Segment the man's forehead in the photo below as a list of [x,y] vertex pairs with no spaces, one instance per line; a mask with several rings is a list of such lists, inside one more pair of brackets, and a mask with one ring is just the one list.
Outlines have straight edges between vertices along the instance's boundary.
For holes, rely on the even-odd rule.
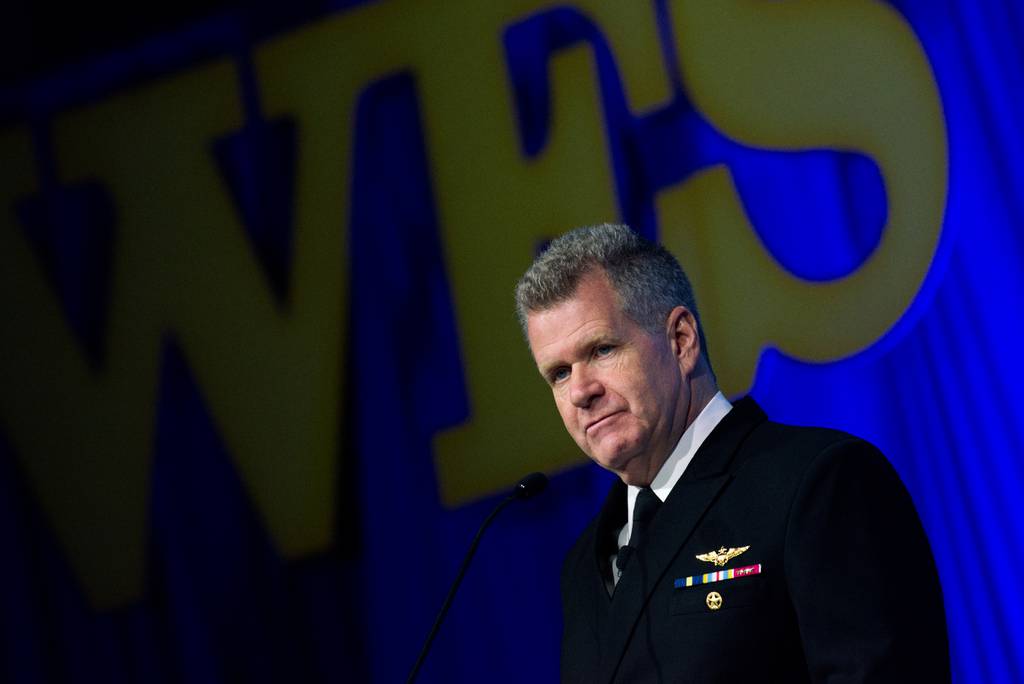
[[577,290],[574,296],[552,307],[529,314],[527,318],[527,335],[531,350],[539,366],[549,355],[561,355],[596,342],[617,336],[626,322],[617,299],[599,291]]

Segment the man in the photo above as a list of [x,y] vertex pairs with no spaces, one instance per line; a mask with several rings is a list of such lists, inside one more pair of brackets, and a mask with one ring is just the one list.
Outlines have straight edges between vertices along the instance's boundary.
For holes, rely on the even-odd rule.
[[604,225],[572,231],[552,242],[516,285],[517,310],[539,371],[549,385],[567,431],[590,459],[619,476],[603,507],[566,556],[562,578],[563,613],[562,677],[565,682],[940,682],[949,680],[947,639],[941,593],[929,546],[907,493],[884,457],[868,443],[836,431],[772,424],[751,398],[731,404],[717,389],[691,288],[683,271],[668,252],[622,226]]

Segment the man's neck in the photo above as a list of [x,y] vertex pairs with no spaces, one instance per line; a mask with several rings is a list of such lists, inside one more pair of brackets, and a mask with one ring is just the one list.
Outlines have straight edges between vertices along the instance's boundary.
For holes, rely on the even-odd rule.
[[679,421],[669,441],[670,445],[668,451],[659,459],[651,461],[644,481],[632,483],[639,487],[649,486],[664,466],[676,448],[683,436],[690,428],[707,406],[711,400],[719,391],[714,382],[707,375],[703,374],[690,380],[690,399],[686,408],[684,421]]
[[688,429],[707,406],[710,401],[719,391],[715,382],[706,374],[702,374],[692,380],[690,389],[691,391],[688,414],[685,425],[680,433],[680,438],[687,428]]

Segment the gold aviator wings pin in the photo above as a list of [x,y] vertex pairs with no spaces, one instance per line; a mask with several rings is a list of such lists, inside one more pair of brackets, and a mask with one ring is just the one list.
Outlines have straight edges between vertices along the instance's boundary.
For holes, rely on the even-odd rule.
[[701,561],[710,562],[719,567],[723,566],[730,560],[743,553],[751,547],[749,545],[741,547],[732,547],[727,549],[723,546],[717,551],[712,551],[697,555],[696,558]]

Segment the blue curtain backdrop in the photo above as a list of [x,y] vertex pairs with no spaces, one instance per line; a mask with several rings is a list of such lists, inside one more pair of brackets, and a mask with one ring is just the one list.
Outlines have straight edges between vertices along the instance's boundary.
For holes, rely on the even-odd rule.
[[[471,415],[445,267],[415,79],[398,73],[364,90],[355,113],[354,200],[350,209],[349,438],[340,512],[357,520],[328,552],[293,562],[278,556],[235,471],[203,396],[173,334],[164,339],[156,414],[145,597],[115,611],[93,610],[29,490],[9,441],[0,435],[0,680],[14,682],[387,682],[404,680],[474,531],[498,497],[447,510],[440,502],[431,446],[433,434]],[[834,364],[809,364],[765,349],[751,393],[778,421],[841,428],[876,443],[893,463],[913,496],[933,546],[945,594],[953,670],[958,682],[1024,682],[1024,592],[1017,577],[1024,564],[1024,410],[1014,397],[1024,380],[1021,304],[1024,300],[1024,8],[1012,1],[908,0],[891,3],[912,25],[935,72],[949,135],[949,194],[939,247],[922,292],[894,330],[870,349]],[[830,279],[858,265],[877,243],[887,210],[878,172],[863,156],[830,152],[773,154],[746,148],[722,137],[693,110],[677,79],[674,97],[657,118],[633,118],[625,108],[613,63],[597,32],[572,9],[562,8],[532,16],[502,36],[510,65],[580,41],[594,46],[602,87],[620,217],[654,238],[660,233],[652,191],[716,162],[728,164],[753,224],[781,264],[807,279]],[[583,466],[555,476],[545,497],[508,509],[488,533],[422,674],[424,683],[555,681],[561,624],[557,583],[562,556],[603,499],[611,478],[593,466]],[[179,48],[166,36],[105,66],[114,71],[178,62],[197,45],[216,44],[217,23],[182,34]],[[94,356],[102,357],[89,302],[104,294],[102,273],[90,277],[95,290],[72,298],[68,314]],[[32,235],[57,268],[74,269],[82,246],[74,237],[39,228]],[[291,245],[270,229],[252,238],[270,274],[280,273]],[[685,155],[660,155],[642,142],[655,125],[691,141]],[[288,160],[291,131],[287,123],[264,126],[266,154]],[[822,228],[812,243],[793,231],[788,212],[813,218]],[[536,141],[541,110],[519,112],[525,151]],[[804,191],[780,203],[779,177],[802,179]],[[61,201],[106,205],[87,189]],[[215,150],[222,165],[238,165],[226,141]],[[55,93],[84,86],[56,79],[45,82]],[[414,351],[402,333],[412,326],[419,332]],[[18,207],[31,234],[34,208]],[[651,4],[668,32],[662,2]]]

